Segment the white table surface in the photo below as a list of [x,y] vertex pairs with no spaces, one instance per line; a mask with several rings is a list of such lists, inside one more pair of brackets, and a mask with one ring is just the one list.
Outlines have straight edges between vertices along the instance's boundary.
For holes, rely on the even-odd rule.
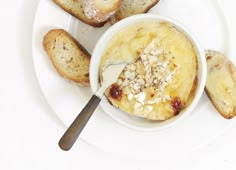
[[[59,139],[64,132],[65,128],[48,105],[38,85],[33,66],[31,43],[33,23],[35,13],[39,0],[17,0],[15,1],[2,1],[0,9],[0,16],[2,21],[0,35],[1,39],[0,44],[1,53],[0,68],[0,75],[1,79],[0,88],[0,136],[0,170],[45,170],[50,169],[61,170],[68,169],[72,170],[77,169],[101,169],[106,170],[115,169],[119,170],[123,169],[136,170],[158,169],[179,170],[198,170],[202,169],[213,170],[236,170],[236,123],[225,132],[210,143],[202,147],[197,150],[180,157],[151,161],[140,162],[133,160],[125,160],[124,158],[111,155],[91,146],[80,140],[76,144],[77,146],[69,152],[64,152],[60,150],[57,144]],[[232,29],[236,31],[236,20],[234,16],[236,13],[236,3],[232,0],[219,0],[225,12],[225,15]],[[232,36],[236,36],[235,32]]]

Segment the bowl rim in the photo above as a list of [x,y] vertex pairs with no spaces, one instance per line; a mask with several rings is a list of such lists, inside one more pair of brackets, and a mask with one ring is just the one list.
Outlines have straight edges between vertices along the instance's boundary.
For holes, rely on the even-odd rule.
[[[197,54],[198,64],[198,86],[194,98],[187,108],[183,111],[181,115],[177,117],[172,121],[162,126],[145,128],[132,125],[123,121],[116,117],[111,113],[109,113],[103,109],[104,112],[112,118],[113,120],[126,127],[129,128],[140,131],[155,131],[165,129],[171,127],[175,124],[180,122],[188,116],[196,107],[204,91],[206,81],[207,67],[205,58],[204,51],[195,35],[190,30],[187,26],[180,22],[176,20],[169,17],[162,16],[155,14],[151,14],[147,13],[145,14],[140,14],[129,17],[122,20],[116,23],[106,30],[97,42],[93,51],[91,57],[89,72],[91,73],[89,77],[92,93],[96,92],[99,86],[99,73],[95,74],[92,73],[100,72],[95,68],[99,68],[100,63],[102,54],[106,46],[103,42],[108,42],[115,34],[117,32],[123,28],[133,24],[139,22],[146,20],[154,20],[162,22],[167,22],[174,26],[184,34],[188,37],[193,44]],[[103,108],[102,104],[99,105]],[[101,55],[98,60],[98,56]],[[167,122],[168,120],[164,120]]]

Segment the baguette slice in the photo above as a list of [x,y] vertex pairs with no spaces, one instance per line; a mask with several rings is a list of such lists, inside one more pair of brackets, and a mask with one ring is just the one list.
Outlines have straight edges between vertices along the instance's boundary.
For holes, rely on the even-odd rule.
[[84,50],[81,46],[69,33],[62,29],[51,29],[44,37],[43,42],[43,46],[52,63],[59,74],[64,77],[77,83],[81,86],[89,86],[89,72],[90,56],[87,51]]
[[124,18],[134,15],[148,12],[149,10],[159,2],[159,0],[124,0],[121,4],[120,8],[115,14],[113,19],[112,17],[113,22],[114,20],[118,21]]
[[83,22],[89,25],[96,27],[101,27],[106,23],[104,22],[100,22],[92,18],[89,18],[85,15],[83,7],[82,0],[54,0],[52,1],[64,10],[71,14],[73,16],[77,18]]
[[214,106],[219,113],[225,118],[227,119],[231,119],[232,117],[236,116],[236,69],[232,62],[226,57],[221,53],[216,51],[210,50],[208,50],[204,53],[206,54],[207,66],[207,80],[205,89],[206,93]]
[[99,22],[103,22],[108,20],[110,16],[111,16],[119,9],[120,5],[123,0],[108,0],[110,1],[104,0],[82,0],[83,7],[85,14],[87,17],[95,20]]

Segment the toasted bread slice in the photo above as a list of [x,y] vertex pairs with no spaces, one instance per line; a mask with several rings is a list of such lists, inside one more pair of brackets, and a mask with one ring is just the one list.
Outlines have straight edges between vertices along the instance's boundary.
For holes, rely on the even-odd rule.
[[46,52],[53,64],[58,73],[62,76],[77,83],[82,86],[89,86],[89,72],[90,56],[81,46],[69,33],[62,29],[51,29],[44,37],[43,42],[43,46]]
[[124,18],[134,15],[148,12],[149,10],[159,2],[159,0],[137,0],[139,1],[131,0],[124,0],[121,4],[121,5],[118,11],[115,13],[114,18],[111,19],[115,20],[114,19],[118,21]]
[[221,53],[216,51],[211,50],[207,50],[205,53],[207,62],[207,80],[205,90],[212,103],[218,112],[225,118],[229,119],[235,116],[236,116],[236,69],[232,62],[226,57]]
[[85,15],[82,3],[82,0],[53,0],[54,4],[55,3],[64,10],[66,11],[83,22],[89,25],[96,27],[101,27],[106,23],[104,22],[100,22],[92,18],[89,18]]
[[120,5],[123,0],[108,0],[110,1],[104,0],[82,0],[83,4],[83,8],[86,16],[89,18],[91,18],[99,22],[103,22],[108,20],[108,18],[112,15],[119,9]]

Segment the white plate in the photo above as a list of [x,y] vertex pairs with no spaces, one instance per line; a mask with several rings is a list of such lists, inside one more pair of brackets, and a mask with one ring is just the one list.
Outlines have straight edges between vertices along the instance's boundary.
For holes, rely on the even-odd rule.
[[[221,133],[232,124],[233,120],[225,120],[217,113],[204,93],[197,107],[191,115],[180,124],[177,124],[173,127],[156,132],[144,132],[132,130],[118,124],[108,116],[99,108],[96,111],[82,133],[81,138],[90,144],[106,152],[125,157],[142,160],[160,159],[168,156],[172,156],[191,151],[205,144]],[[33,58],[37,77],[41,88],[46,98],[48,103],[63,122],[68,126],[74,119],[92,95],[90,88],[81,88],[71,82],[60,77],[55,70],[43,49],[42,44],[43,37],[51,28],[63,28],[69,32],[91,52],[100,36],[110,26],[108,24],[101,28],[93,28],[79,21],[62,10],[50,0],[41,0],[38,9],[35,19],[33,34]],[[150,12],[176,19],[189,27],[198,37],[201,44],[205,49],[209,48],[222,51],[231,55],[230,46],[230,32],[222,12],[217,1],[209,0],[200,0],[196,1],[192,0],[161,0]]]

